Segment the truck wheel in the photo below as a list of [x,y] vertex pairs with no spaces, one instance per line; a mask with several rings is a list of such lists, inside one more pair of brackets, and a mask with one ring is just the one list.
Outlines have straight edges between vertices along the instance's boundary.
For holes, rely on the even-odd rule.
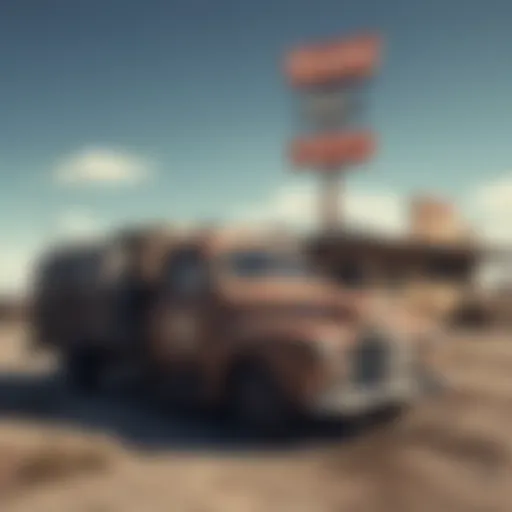
[[411,405],[389,405],[385,407],[374,412],[370,414],[368,418],[369,422],[372,427],[383,427],[395,424],[401,420],[406,417],[411,408]]
[[290,432],[292,415],[290,406],[274,377],[270,372],[260,365],[244,366],[236,371],[230,385],[230,401],[229,405],[231,417],[243,428],[244,432],[256,437],[262,437],[266,439],[287,437]]
[[104,371],[105,363],[105,357],[99,351],[85,350],[78,350],[68,353],[66,359],[66,369],[67,379],[73,388],[85,392],[95,392],[99,389]]

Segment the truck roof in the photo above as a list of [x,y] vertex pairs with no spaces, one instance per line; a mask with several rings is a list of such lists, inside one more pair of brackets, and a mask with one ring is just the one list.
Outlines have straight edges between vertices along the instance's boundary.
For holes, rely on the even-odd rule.
[[257,248],[278,249],[291,248],[296,246],[297,240],[288,233],[281,230],[271,229],[262,230],[243,228],[217,228],[213,228],[193,231],[176,240],[177,244],[187,243],[201,247],[206,253],[212,256],[220,253],[238,250]]
[[39,273],[51,274],[55,271],[59,272],[63,267],[80,265],[91,258],[100,258],[107,266],[109,261],[119,261],[122,266],[129,265],[128,261],[134,262],[143,274],[155,276],[166,256],[173,249],[188,246],[196,247],[209,256],[214,257],[219,254],[236,250],[296,248],[297,240],[281,229],[249,229],[245,227],[213,227],[209,226],[182,230],[167,226],[142,226],[119,231],[109,238],[105,237],[94,242],[75,243],[53,247],[42,256],[38,268]]

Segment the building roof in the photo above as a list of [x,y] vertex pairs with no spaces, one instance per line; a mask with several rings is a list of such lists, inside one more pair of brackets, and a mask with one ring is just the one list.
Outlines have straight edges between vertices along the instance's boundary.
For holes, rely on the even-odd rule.
[[351,231],[336,231],[319,233],[312,235],[307,242],[311,247],[318,249],[336,248],[340,250],[349,248],[356,248],[360,250],[378,250],[386,252],[405,254],[440,254],[474,258],[481,258],[494,255],[507,254],[506,249],[493,247],[472,241],[447,243],[434,243],[410,237],[358,233]]

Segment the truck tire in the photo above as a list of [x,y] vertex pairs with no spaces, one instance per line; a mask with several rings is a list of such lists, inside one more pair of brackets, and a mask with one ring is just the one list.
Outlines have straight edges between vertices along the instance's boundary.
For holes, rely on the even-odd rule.
[[392,425],[400,421],[407,415],[410,410],[412,406],[410,405],[389,405],[368,415],[369,424],[373,427],[384,427]]
[[229,407],[230,417],[242,428],[244,432],[252,437],[267,439],[282,439],[288,437],[291,431],[293,413],[291,407],[272,373],[262,365],[256,364],[242,366],[236,369],[230,381],[229,400]]
[[99,390],[104,372],[106,359],[104,355],[98,350],[85,349],[70,351],[66,356],[65,368],[67,380],[71,387],[79,391],[88,393],[95,392]]

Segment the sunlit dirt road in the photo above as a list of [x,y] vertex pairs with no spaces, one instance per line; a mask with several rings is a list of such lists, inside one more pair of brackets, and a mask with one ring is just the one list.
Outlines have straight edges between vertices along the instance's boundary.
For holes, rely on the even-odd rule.
[[[468,511],[497,512],[512,510],[512,339],[507,334],[467,335],[454,336],[442,362],[453,389],[443,397],[427,401],[396,422],[365,425],[313,425],[304,427],[292,444],[260,448],[240,439],[230,429],[205,418],[177,417],[155,411],[144,397],[135,397],[114,389],[99,398],[85,398],[72,395],[45,362],[26,355],[19,330],[3,328],[0,349],[0,485],[0,510],[10,512],[99,512],[122,511],[167,512],[252,511],[448,512]],[[57,472],[53,458],[71,458],[67,466],[61,463]],[[44,462],[25,462],[44,453]],[[89,452],[88,463],[83,462],[85,452]],[[72,454],[81,449],[81,458]],[[16,467],[26,468],[16,475]]]

